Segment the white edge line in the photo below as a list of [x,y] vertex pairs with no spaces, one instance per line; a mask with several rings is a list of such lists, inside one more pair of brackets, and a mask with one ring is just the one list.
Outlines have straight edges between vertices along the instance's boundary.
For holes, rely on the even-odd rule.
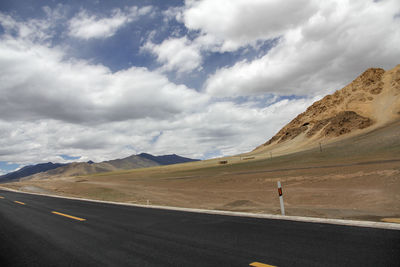
[[22,191],[4,187],[0,186],[0,189],[13,192],[52,197],[65,199],[78,200],[82,201],[102,203],[118,205],[158,209],[180,211],[209,214],[220,215],[255,218],[268,219],[283,220],[304,222],[319,223],[331,224],[348,226],[352,226],[376,228],[394,230],[400,230],[400,224],[392,223],[381,222],[361,221],[353,220],[335,219],[311,217],[293,216],[287,216],[268,214],[258,214],[242,212],[237,212],[217,210],[212,210],[189,208],[176,207],[168,206],[146,205],[129,203],[98,200],[74,197],[70,197],[57,195],[53,195],[29,192]]

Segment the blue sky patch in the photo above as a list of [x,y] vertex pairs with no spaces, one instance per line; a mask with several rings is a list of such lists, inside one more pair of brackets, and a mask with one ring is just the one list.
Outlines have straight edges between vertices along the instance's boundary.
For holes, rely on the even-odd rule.
[[58,156],[62,157],[64,160],[77,160],[81,158],[81,156],[73,156],[62,154]]
[[4,161],[0,161],[0,176],[2,172],[3,174],[13,171],[21,166],[18,164],[11,163]]

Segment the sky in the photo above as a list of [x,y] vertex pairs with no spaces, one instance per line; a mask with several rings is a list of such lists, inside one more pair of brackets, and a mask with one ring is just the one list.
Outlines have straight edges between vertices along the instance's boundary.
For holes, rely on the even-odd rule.
[[269,139],[282,127],[318,99],[343,87],[368,68],[375,67],[390,69],[400,63],[400,2],[396,0],[370,1],[366,0],[350,1],[263,0],[137,1],[119,0],[107,1],[1,0],[0,5],[0,175],[26,165],[43,162],[100,161],[124,157],[143,152],[159,155],[175,153],[187,157],[204,159],[248,152]]

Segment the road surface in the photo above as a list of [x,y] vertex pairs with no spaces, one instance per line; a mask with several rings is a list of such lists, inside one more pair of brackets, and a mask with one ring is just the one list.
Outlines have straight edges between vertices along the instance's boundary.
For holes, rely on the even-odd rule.
[[0,190],[0,266],[251,266],[332,266],[400,266],[400,231],[336,225],[228,216],[134,207],[49,197],[4,191]]

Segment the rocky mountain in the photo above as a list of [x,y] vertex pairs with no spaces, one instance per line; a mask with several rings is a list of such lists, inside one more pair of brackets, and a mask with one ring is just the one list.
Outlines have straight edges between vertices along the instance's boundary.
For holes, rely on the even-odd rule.
[[145,158],[158,163],[161,165],[169,165],[181,163],[191,162],[196,161],[200,161],[197,159],[192,159],[179,156],[175,154],[169,155],[158,156],[154,156],[150,154],[144,153],[142,153],[137,156],[139,156],[143,158]]
[[348,85],[332,94],[326,96],[322,99],[314,103],[285,126],[280,131],[264,144],[256,148],[252,153],[260,153],[275,152],[284,154],[309,147],[314,146],[320,142],[329,142],[351,136],[383,126],[400,119],[400,64],[391,70],[387,71],[380,68],[370,68],[363,73]]
[[56,163],[48,162],[49,163],[44,163],[33,165],[26,166],[16,171],[0,176],[0,182],[6,182],[12,180],[17,179],[44,172],[58,168],[64,166],[65,164]]
[[[7,174],[4,176],[13,177],[6,180],[4,177],[5,182],[14,179],[21,179],[19,178],[27,179],[36,178],[40,179],[54,177],[60,177],[84,175],[89,174],[132,169],[174,164],[183,163],[194,161],[199,161],[197,160],[178,156],[174,154],[170,155],[154,156],[150,154],[143,153],[138,155],[132,155],[125,158],[106,161],[95,163],[93,161],[83,162],[78,162],[67,164],[60,164],[56,167],[38,172],[26,173],[26,175],[20,176],[16,172]],[[0,181],[2,180],[3,176],[0,177]],[[52,163],[47,163],[50,164],[57,165]],[[42,164],[38,164],[37,166]]]

